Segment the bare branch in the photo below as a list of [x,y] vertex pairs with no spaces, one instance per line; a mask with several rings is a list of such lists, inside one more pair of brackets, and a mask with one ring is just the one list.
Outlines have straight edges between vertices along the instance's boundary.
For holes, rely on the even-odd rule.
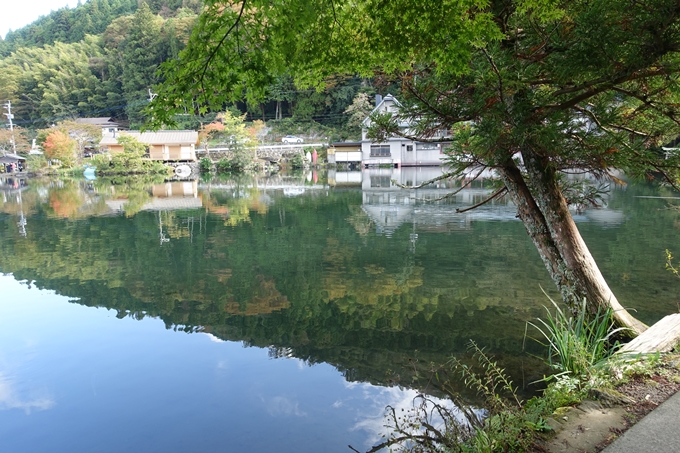
[[420,101],[424,105],[433,113],[441,118],[445,119],[447,123],[454,124],[467,121],[471,121],[474,117],[471,115],[456,117],[450,115],[444,112],[440,109],[434,105],[422,96],[420,91],[415,88],[412,84],[404,82],[404,85],[412,95]]
[[[573,109],[588,116],[601,128],[604,129],[604,128],[596,115],[592,112],[586,109],[574,105]],[[612,128],[628,132],[635,135],[642,137],[647,137],[648,134],[634,130],[625,126],[617,125],[611,125]]]
[[488,198],[479,203],[476,204],[467,208],[461,209],[456,209],[456,213],[463,213],[477,208],[493,200],[494,199],[504,195],[509,191],[505,186],[497,191]]
[[[441,180],[446,179],[460,175],[460,171],[458,172],[451,172],[443,174],[435,178],[426,181],[420,184],[415,186],[411,186],[405,185],[399,183],[395,180],[391,180],[393,184],[400,188],[411,189],[418,189],[433,183]],[[461,170],[462,171],[465,169]]]
[[498,86],[499,98],[502,103],[505,104],[503,83],[502,81],[502,77],[498,68],[493,60],[491,56],[485,48],[482,48],[482,51],[488,60],[494,72],[497,76],[498,80]]
[[483,172],[488,167],[483,167],[476,175],[464,184],[459,188],[441,197],[434,199],[428,200],[430,199],[424,199],[421,201],[432,202],[436,202],[453,197],[467,187],[469,187],[472,182],[478,179]]
[[680,191],[680,187],[666,172],[662,167],[654,164],[651,165],[663,176],[663,177],[676,191]]
[[[540,111],[541,113],[540,117],[544,119],[550,112],[572,108],[581,102],[603,92],[614,88],[618,85],[622,83],[640,79],[665,75],[669,75],[669,71],[665,67],[652,70],[621,74],[617,77],[601,78],[602,82],[599,86],[592,86],[592,88],[582,93],[563,103],[548,105],[546,109]],[[586,84],[582,84],[577,87],[561,89],[552,94],[554,95],[563,94],[581,90],[588,87],[598,81],[591,81]]]

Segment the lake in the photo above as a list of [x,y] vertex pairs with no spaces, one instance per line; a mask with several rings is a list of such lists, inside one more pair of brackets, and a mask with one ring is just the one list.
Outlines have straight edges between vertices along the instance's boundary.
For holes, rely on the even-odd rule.
[[[470,339],[500,360],[525,398],[538,391],[531,383],[548,372],[540,359],[541,347],[525,337],[526,322],[544,314],[548,296],[558,295],[510,202],[501,199],[460,215],[455,210],[477,203],[493,191],[490,181],[475,181],[454,196],[434,202],[468,181],[442,181],[418,190],[398,189],[391,180],[413,185],[439,175],[439,168],[314,172],[190,181],[127,179],[0,180],[0,452],[230,451],[269,452],[348,452],[347,444],[364,451],[381,439],[386,405],[408,408],[419,390],[443,398],[442,385],[432,375],[454,355],[468,362]],[[665,270],[665,248],[680,256],[678,194],[649,182],[608,187],[603,208],[573,212],[579,228],[615,295],[644,322],[652,323],[680,307],[679,280]],[[449,384],[473,404],[481,404],[455,377]]]

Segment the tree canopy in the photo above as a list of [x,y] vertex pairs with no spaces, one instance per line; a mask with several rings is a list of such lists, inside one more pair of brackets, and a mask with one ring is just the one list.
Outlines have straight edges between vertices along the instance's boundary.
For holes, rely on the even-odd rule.
[[76,159],[75,152],[77,148],[77,143],[74,139],[70,137],[68,133],[61,130],[55,130],[48,134],[43,145],[46,157],[58,160],[66,167],[71,167],[74,163]]
[[[680,71],[680,6],[676,0],[395,0],[388,2],[378,0],[314,2],[307,0],[291,0],[274,3],[262,0],[227,1],[209,0],[187,47],[178,60],[164,65],[167,79],[152,106],[155,125],[167,122],[184,106],[199,104],[204,112],[244,95],[263,96],[265,87],[283,73],[293,74],[297,84],[322,88],[327,79],[336,74],[372,75],[401,85],[403,98],[399,116],[376,117],[371,135],[377,141],[389,136],[409,134],[420,140],[431,139],[439,129],[456,131],[449,151],[452,175],[478,168],[494,169],[505,186],[495,194],[508,193],[518,206],[518,213],[565,300],[573,304],[585,297],[593,306],[613,306],[617,321],[638,333],[646,328],[625,312],[609,289],[576,228],[560,184],[565,171],[587,171],[614,178],[613,168],[637,175],[659,174],[675,185],[680,155],[662,152],[660,146],[680,134],[678,114],[678,75]],[[412,132],[398,128],[405,118],[418,124]]]

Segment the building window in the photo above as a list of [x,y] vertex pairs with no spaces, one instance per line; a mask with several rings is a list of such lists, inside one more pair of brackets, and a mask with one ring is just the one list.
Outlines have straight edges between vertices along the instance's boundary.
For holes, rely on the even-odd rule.
[[408,152],[412,152],[413,150],[413,145],[406,145],[406,151]]
[[371,188],[378,188],[387,187],[387,188],[391,187],[391,185],[390,176],[371,176],[370,178]]
[[390,157],[391,155],[390,150],[390,146],[388,145],[371,145],[370,152],[370,156],[373,157]]
[[430,151],[439,150],[439,144],[435,143],[417,143],[415,148],[419,151]]

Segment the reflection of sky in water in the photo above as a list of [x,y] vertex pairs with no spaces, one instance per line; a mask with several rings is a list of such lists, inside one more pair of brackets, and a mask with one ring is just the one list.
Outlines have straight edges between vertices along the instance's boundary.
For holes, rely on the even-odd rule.
[[[367,437],[361,449],[368,449],[372,446],[384,440],[382,436],[388,433],[385,426],[387,421],[385,417],[385,409],[388,405],[394,408],[395,412],[400,415],[413,410],[415,406],[420,404],[422,400],[418,398],[419,393],[414,390],[403,390],[395,387],[387,388],[374,386],[369,384],[345,383],[348,388],[361,391],[361,393],[353,392],[349,400],[339,400],[334,403],[334,407],[349,406],[354,404],[353,398],[362,398],[367,404],[351,429],[365,432]],[[461,424],[465,424],[464,416],[453,404],[450,400],[444,400],[430,396],[430,400],[448,409]],[[427,412],[434,416],[429,420],[433,426],[438,429],[442,428],[444,422],[432,409],[432,404],[425,403],[427,408]],[[479,416],[484,416],[482,411],[474,411]]]
[[23,411],[26,415],[30,415],[32,411],[37,411],[50,409],[55,403],[53,399],[46,395],[40,396],[46,392],[34,389],[27,389],[25,392],[19,389],[16,381],[0,373],[0,410],[18,409]]
[[83,307],[49,291],[31,289],[8,276],[0,276],[3,295],[0,307],[0,451],[22,452],[99,451],[208,451],[219,447],[227,451],[346,452],[348,443],[362,449],[378,441],[383,431],[385,406],[406,407],[412,404],[416,392],[346,382],[338,371],[326,364],[308,366],[298,359],[271,359],[265,350],[223,341],[209,334],[187,334],[166,330],[159,320],[116,319],[114,311]]

